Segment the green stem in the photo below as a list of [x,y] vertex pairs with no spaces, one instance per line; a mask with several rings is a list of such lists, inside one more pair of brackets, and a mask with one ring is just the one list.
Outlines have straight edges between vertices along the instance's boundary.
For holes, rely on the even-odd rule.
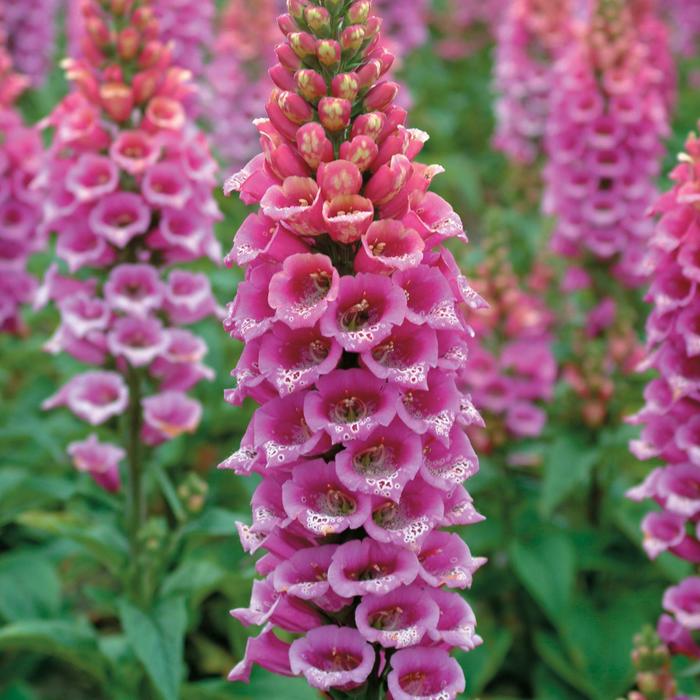
[[142,397],[142,378],[140,372],[133,367],[129,367],[127,373],[127,382],[129,390],[129,403],[126,418],[126,438],[128,467],[126,516],[131,552],[131,560],[132,575],[131,590],[139,599],[144,591],[141,581],[140,543],[139,534],[146,520],[147,512],[143,479],[143,447],[141,437],[143,418],[141,401]]

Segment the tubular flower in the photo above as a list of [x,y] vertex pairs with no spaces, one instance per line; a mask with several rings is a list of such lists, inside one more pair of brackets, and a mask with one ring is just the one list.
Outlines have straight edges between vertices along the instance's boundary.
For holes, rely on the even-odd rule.
[[[644,366],[656,370],[657,376],[645,387],[645,407],[630,421],[643,426],[640,438],[631,443],[631,451],[641,460],[656,458],[664,465],[653,470],[641,485],[631,490],[628,495],[635,500],[653,499],[662,509],[647,515],[642,524],[645,550],[653,559],[666,550],[695,564],[700,563],[700,537],[697,526],[700,515],[700,501],[697,490],[700,484],[700,215],[696,203],[700,189],[700,140],[692,134],[671,177],[675,184],[672,190],[661,197],[653,211],[660,216],[651,242],[650,263],[655,273],[647,299],[654,305],[647,321],[647,359]],[[667,590],[663,600],[664,614],[659,624],[659,634],[672,652],[700,658],[700,647],[693,641],[700,626],[700,578],[691,577]]]
[[[264,151],[228,180],[224,190],[257,207],[237,232],[227,262],[243,266],[246,275],[224,321],[227,331],[246,345],[225,398],[236,405],[249,396],[260,404],[238,450],[221,465],[243,476],[255,472],[263,477],[252,499],[252,522],[238,527],[245,551],[267,551],[256,567],[264,579],[255,583],[250,608],[232,613],[246,624],[266,625],[264,633],[248,642],[244,659],[231,671],[230,680],[248,680],[253,662],[277,674],[305,676],[311,686],[339,697],[381,687],[395,698],[454,698],[464,690],[464,676],[449,650],[470,650],[480,643],[472,610],[455,589],[467,588],[483,559],[474,557],[458,535],[440,531],[443,526],[470,524],[481,520],[463,483],[478,470],[478,460],[464,429],[481,420],[469,397],[461,391],[456,372],[466,358],[469,310],[484,305],[442,243],[451,237],[466,240],[460,219],[446,201],[428,191],[431,179],[443,169],[414,161],[428,136],[406,127],[407,112],[394,104],[396,85],[384,79],[393,59],[380,44],[379,23],[369,1],[308,3],[289,0],[289,13],[278,20],[288,40],[276,48],[280,63],[270,71],[276,83],[266,106],[268,118],[256,120]],[[274,628],[295,635],[291,645],[275,635]]]
[[585,259],[588,255],[609,264],[611,272],[622,284],[632,287],[643,285],[646,274],[641,262],[652,227],[645,214],[655,195],[654,181],[658,173],[663,149],[662,140],[668,133],[668,109],[667,76],[657,64],[657,50],[652,51],[646,15],[618,0],[598,0],[587,24],[578,31],[557,65],[546,136],[547,164],[545,170],[546,189],[543,208],[558,219],[551,244],[556,252],[569,258]]
[[[551,400],[557,375],[557,365],[552,350],[552,330],[554,315],[547,307],[541,295],[541,287],[549,284],[544,266],[536,266],[524,286],[514,273],[504,253],[505,248],[499,248],[478,270],[478,289],[489,301],[489,308],[475,315],[471,322],[476,335],[468,341],[467,348],[461,348],[459,382],[470,393],[475,406],[486,415],[487,427],[472,426],[468,432],[480,451],[489,451],[540,435],[545,427],[547,416],[541,404]],[[469,362],[463,362],[468,355]]]
[[511,159],[524,163],[531,163],[540,155],[549,109],[549,97],[553,90],[555,78],[554,63],[568,46],[573,29],[570,2],[558,0],[513,0],[509,5],[498,31],[495,70],[495,88],[499,95],[495,106],[497,121],[494,145]]
[[33,85],[38,86],[43,83],[50,69],[56,40],[56,15],[60,5],[60,0],[0,0],[0,11],[7,36],[7,47],[12,57],[12,61],[18,71],[27,76]]
[[[207,347],[202,339],[182,327],[219,311],[206,276],[178,267],[205,257],[218,261],[221,252],[213,233],[213,223],[220,216],[211,194],[216,167],[205,140],[187,120],[182,100],[192,93],[187,72],[171,62],[169,49],[158,38],[158,26],[149,3],[133,2],[117,17],[96,0],[82,3],[81,16],[90,30],[82,32],[81,58],[66,59],[67,73],[75,87],[42,124],[55,130],[42,172],[34,181],[44,196],[44,228],[57,236],[56,252],[67,268],[69,275],[58,272],[58,265],[51,266],[37,295],[37,306],[53,300],[60,312],[60,325],[45,347],[50,353],[66,352],[84,363],[104,368],[78,374],[44,404],[45,409],[63,405],[91,425],[108,425],[126,411],[141,440],[151,446],[197,429],[202,407],[185,393],[203,378],[212,378],[212,371],[202,363]],[[93,435],[87,441],[70,445],[69,452],[78,470],[90,473],[98,484],[111,491],[119,488],[118,464],[125,452]]]
[[14,106],[15,101],[28,85],[26,79],[13,71],[10,57],[5,47],[4,35],[0,27],[0,332],[18,332],[24,328],[19,314],[21,305],[31,301],[37,286],[36,281],[27,271],[27,261],[30,255],[44,246],[45,239],[40,231],[41,209],[39,193],[32,189],[31,184],[40,168],[42,149],[39,133],[34,129],[25,126],[18,111]]
[[227,168],[239,168],[256,152],[259,136],[251,122],[263,112],[266,100],[272,86],[267,70],[274,62],[274,46],[283,38],[276,26],[275,18],[279,4],[278,0],[229,0],[219,18],[217,35],[213,44],[212,59],[206,70],[206,86],[202,98],[204,115],[211,126],[213,143],[218,155]]

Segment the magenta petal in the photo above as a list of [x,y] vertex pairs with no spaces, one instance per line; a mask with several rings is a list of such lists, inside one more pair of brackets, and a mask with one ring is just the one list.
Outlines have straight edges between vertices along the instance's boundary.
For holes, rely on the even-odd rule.
[[463,671],[455,659],[451,658],[447,652],[441,649],[427,648],[412,648],[396,652],[391,659],[391,671],[388,677],[388,686],[394,700],[455,700],[465,689],[466,685]]
[[367,679],[374,665],[375,654],[372,648],[357,630],[329,625],[308,632],[306,636],[293,642],[289,654],[292,671],[297,675],[303,674],[312,687],[324,690],[335,687],[348,688],[359,686]]
[[244,657],[228,675],[228,681],[240,681],[248,683],[253,664],[256,663],[267,670],[279,675],[290,676],[294,675],[290,666],[289,657],[290,645],[278,639],[271,630],[265,630],[259,636],[248,639]]

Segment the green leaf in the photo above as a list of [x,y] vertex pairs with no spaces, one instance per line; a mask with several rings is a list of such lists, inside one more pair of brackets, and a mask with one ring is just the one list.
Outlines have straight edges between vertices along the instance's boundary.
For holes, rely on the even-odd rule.
[[546,663],[548,667],[569,684],[589,697],[592,692],[591,687],[584,675],[575,666],[565,653],[561,642],[552,634],[542,631],[536,631],[534,637],[535,647],[541,659]]
[[165,579],[162,589],[162,594],[167,597],[173,595],[180,594],[200,597],[207,594],[216,588],[223,578],[227,576],[227,571],[214,562],[206,560],[188,560],[181,565]]
[[0,628],[0,651],[17,651],[38,653],[57,658],[85,672],[100,682],[105,682],[107,674],[107,663],[99,651],[96,634],[91,627],[63,620],[35,620],[15,622]]
[[559,505],[579,487],[587,481],[591,471],[599,457],[599,450],[595,447],[584,443],[577,437],[570,434],[564,434],[556,439],[549,449],[545,461],[540,503],[540,509],[543,516],[548,517],[555,509]]
[[14,684],[1,693],[0,691],[0,700],[38,700],[38,696],[27,685],[23,684]]
[[54,617],[58,614],[60,605],[60,582],[54,568],[47,560],[45,555],[29,552],[18,552],[0,556],[0,615],[10,622],[40,618]]
[[22,514],[18,519],[19,523],[27,527],[42,531],[50,534],[67,538],[81,545],[93,556],[111,571],[116,574],[121,574],[128,559],[129,551],[128,542],[122,533],[114,526],[106,522],[89,520],[68,512],[55,513],[51,512],[30,511]]
[[35,476],[28,470],[11,467],[4,467],[0,472],[0,524],[11,522],[20,513],[31,508],[39,508],[53,503],[66,501],[74,494],[77,487],[76,480],[46,475],[40,476]]
[[511,631],[504,628],[490,630],[486,635],[483,644],[468,653],[458,652],[457,657],[466,675],[469,692],[473,694],[482,692],[488,683],[496,676],[504,661],[513,642],[513,635]]
[[180,696],[180,688],[185,672],[183,657],[184,637],[187,625],[187,617],[184,597],[175,597],[162,600],[149,611],[144,611],[124,599],[119,604],[120,617],[125,634],[135,654],[163,700],[177,700]]
[[551,532],[544,533],[526,541],[514,541],[509,549],[515,571],[519,579],[555,624],[558,618],[570,605],[575,575],[575,556],[573,547],[569,539],[562,533]]
[[263,698],[278,698],[286,700],[318,700],[318,692],[309,687],[304,679],[282,677],[278,676],[255,666],[251,675],[251,681],[249,685],[238,683],[234,684],[219,680],[188,684],[184,689],[182,700],[259,700]]
[[204,512],[201,516],[187,524],[183,529],[183,534],[190,535],[200,535],[225,537],[232,536],[236,531],[236,522],[248,520],[249,516],[236,512],[217,507],[213,507]]

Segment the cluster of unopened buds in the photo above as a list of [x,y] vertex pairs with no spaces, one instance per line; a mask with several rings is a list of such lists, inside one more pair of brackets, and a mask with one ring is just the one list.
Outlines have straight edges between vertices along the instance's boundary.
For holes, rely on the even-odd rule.
[[480,294],[489,301],[489,308],[474,314],[472,320],[475,336],[469,343],[469,360],[459,372],[459,385],[469,392],[477,409],[485,415],[486,427],[472,426],[468,432],[480,453],[515,444],[520,439],[539,437],[546,424],[547,415],[541,404],[551,399],[557,375],[557,365],[552,350],[552,325],[555,317],[545,304],[540,283],[547,287],[547,273],[539,266],[533,270],[526,289],[509,264],[503,247],[477,269],[475,285]]
[[607,263],[613,275],[624,285],[634,287],[644,284],[647,272],[642,264],[652,226],[645,214],[655,198],[655,180],[659,172],[664,139],[668,134],[668,86],[673,77],[663,70],[663,57],[668,51],[664,35],[651,31],[655,25],[646,13],[633,12],[633,7],[619,0],[596,0],[589,21],[573,34],[572,39],[556,65],[547,126],[544,211],[557,218],[552,242],[554,249],[561,255],[581,261],[588,257]]
[[[128,412],[144,443],[154,445],[195,429],[200,419],[201,405],[185,393],[212,372],[201,363],[208,347],[200,337],[182,328],[218,311],[207,276],[181,268],[182,264],[208,257],[218,261],[221,252],[213,234],[213,222],[220,216],[212,195],[216,167],[204,139],[189,126],[182,102],[191,91],[186,72],[172,64],[169,48],[158,40],[158,26],[149,4],[138,0],[86,1],[82,5],[85,28],[80,59],[66,60],[66,71],[75,88],[41,125],[54,128],[53,140],[35,186],[43,192],[45,230],[56,234],[56,253],[67,269],[67,274],[52,266],[38,295],[37,305],[53,300],[61,313],[60,326],[46,346],[51,353],[65,352],[95,368],[75,376],[44,404],[47,409],[64,405],[92,426],[99,426]],[[76,468],[90,473],[101,486],[114,491],[119,486],[118,463],[125,454],[121,447],[100,441],[96,435],[68,447]]]
[[[636,500],[653,499],[661,508],[648,514],[643,521],[644,547],[652,559],[667,551],[697,566],[700,562],[700,418],[700,212],[697,203],[700,198],[700,140],[691,134],[678,165],[671,175],[675,187],[659,199],[654,212],[660,216],[651,243],[650,264],[655,271],[647,299],[654,305],[647,323],[648,358],[645,367],[656,371],[657,375],[645,388],[645,407],[631,420],[643,426],[640,438],[632,443],[631,448],[636,457],[643,460],[654,458],[662,461],[663,465],[653,470],[642,484],[628,492]],[[665,614],[660,620],[658,633],[673,652],[700,658],[699,631],[700,577],[692,576],[667,590],[663,599]]]
[[[266,105],[268,118],[257,122],[264,151],[226,183],[226,192],[237,191],[244,203],[258,206],[237,232],[227,260],[246,269],[224,324],[229,333],[246,344],[226,399],[235,404],[250,396],[260,404],[237,452],[221,465],[243,475],[256,473],[263,477],[252,498],[252,523],[238,525],[242,543],[247,552],[266,551],[255,566],[262,579],[255,582],[250,607],[232,612],[243,623],[264,626],[230,676],[231,680],[248,680],[253,662],[282,675],[299,675],[331,697],[437,698],[452,700],[466,688],[463,671],[449,653],[454,648],[469,650],[479,644],[473,612],[458,590],[468,587],[482,559],[473,557],[459,535],[441,530],[443,526],[466,525],[481,520],[463,484],[479,467],[464,427],[481,421],[469,398],[456,385],[457,372],[467,360],[468,310],[482,304],[443,244],[448,239],[466,240],[461,221],[448,203],[428,190],[432,178],[443,169],[414,162],[428,136],[406,126],[407,113],[394,103],[398,86],[384,79],[394,58],[380,46],[379,22],[368,0],[288,1],[289,13],[278,19],[287,41],[276,48],[279,63],[270,70],[275,86]],[[277,628],[297,637],[290,643],[274,635]]]
[[27,271],[27,263],[30,255],[43,247],[45,240],[39,229],[41,214],[41,196],[31,185],[41,165],[42,145],[38,131],[24,125],[21,115],[14,105],[17,98],[27,86],[27,80],[13,70],[11,58],[5,47],[5,34],[2,28],[0,12],[0,332],[17,332],[22,330],[21,307],[32,301],[36,288],[36,281]]
[[668,648],[660,641],[658,635],[649,627],[635,637],[632,658],[636,671],[636,689],[628,694],[624,700],[690,700],[687,696],[678,694],[678,690],[671,666],[671,655]]
[[212,59],[206,70],[206,84],[202,98],[204,115],[211,128],[213,145],[224,164],[230,168],[240,168],[258,149],[258,135],[252,121],[262,114],[272,85],[267,72],[274,62],[274,47],[282,38],[275,21],[278,12],[279,0],[229,0],[221,14],[218,31],[212,51]]
[[549,98],[554,86],[556,60],[568,46],[573,30],[573,10],[570,2],[559,0],[515,0],[509,3],[498,31],[495,70],[495,87],[499,95],[495,108],[498,123],[493,144],[517,162],[530,163],[540,156],[549,110]]

